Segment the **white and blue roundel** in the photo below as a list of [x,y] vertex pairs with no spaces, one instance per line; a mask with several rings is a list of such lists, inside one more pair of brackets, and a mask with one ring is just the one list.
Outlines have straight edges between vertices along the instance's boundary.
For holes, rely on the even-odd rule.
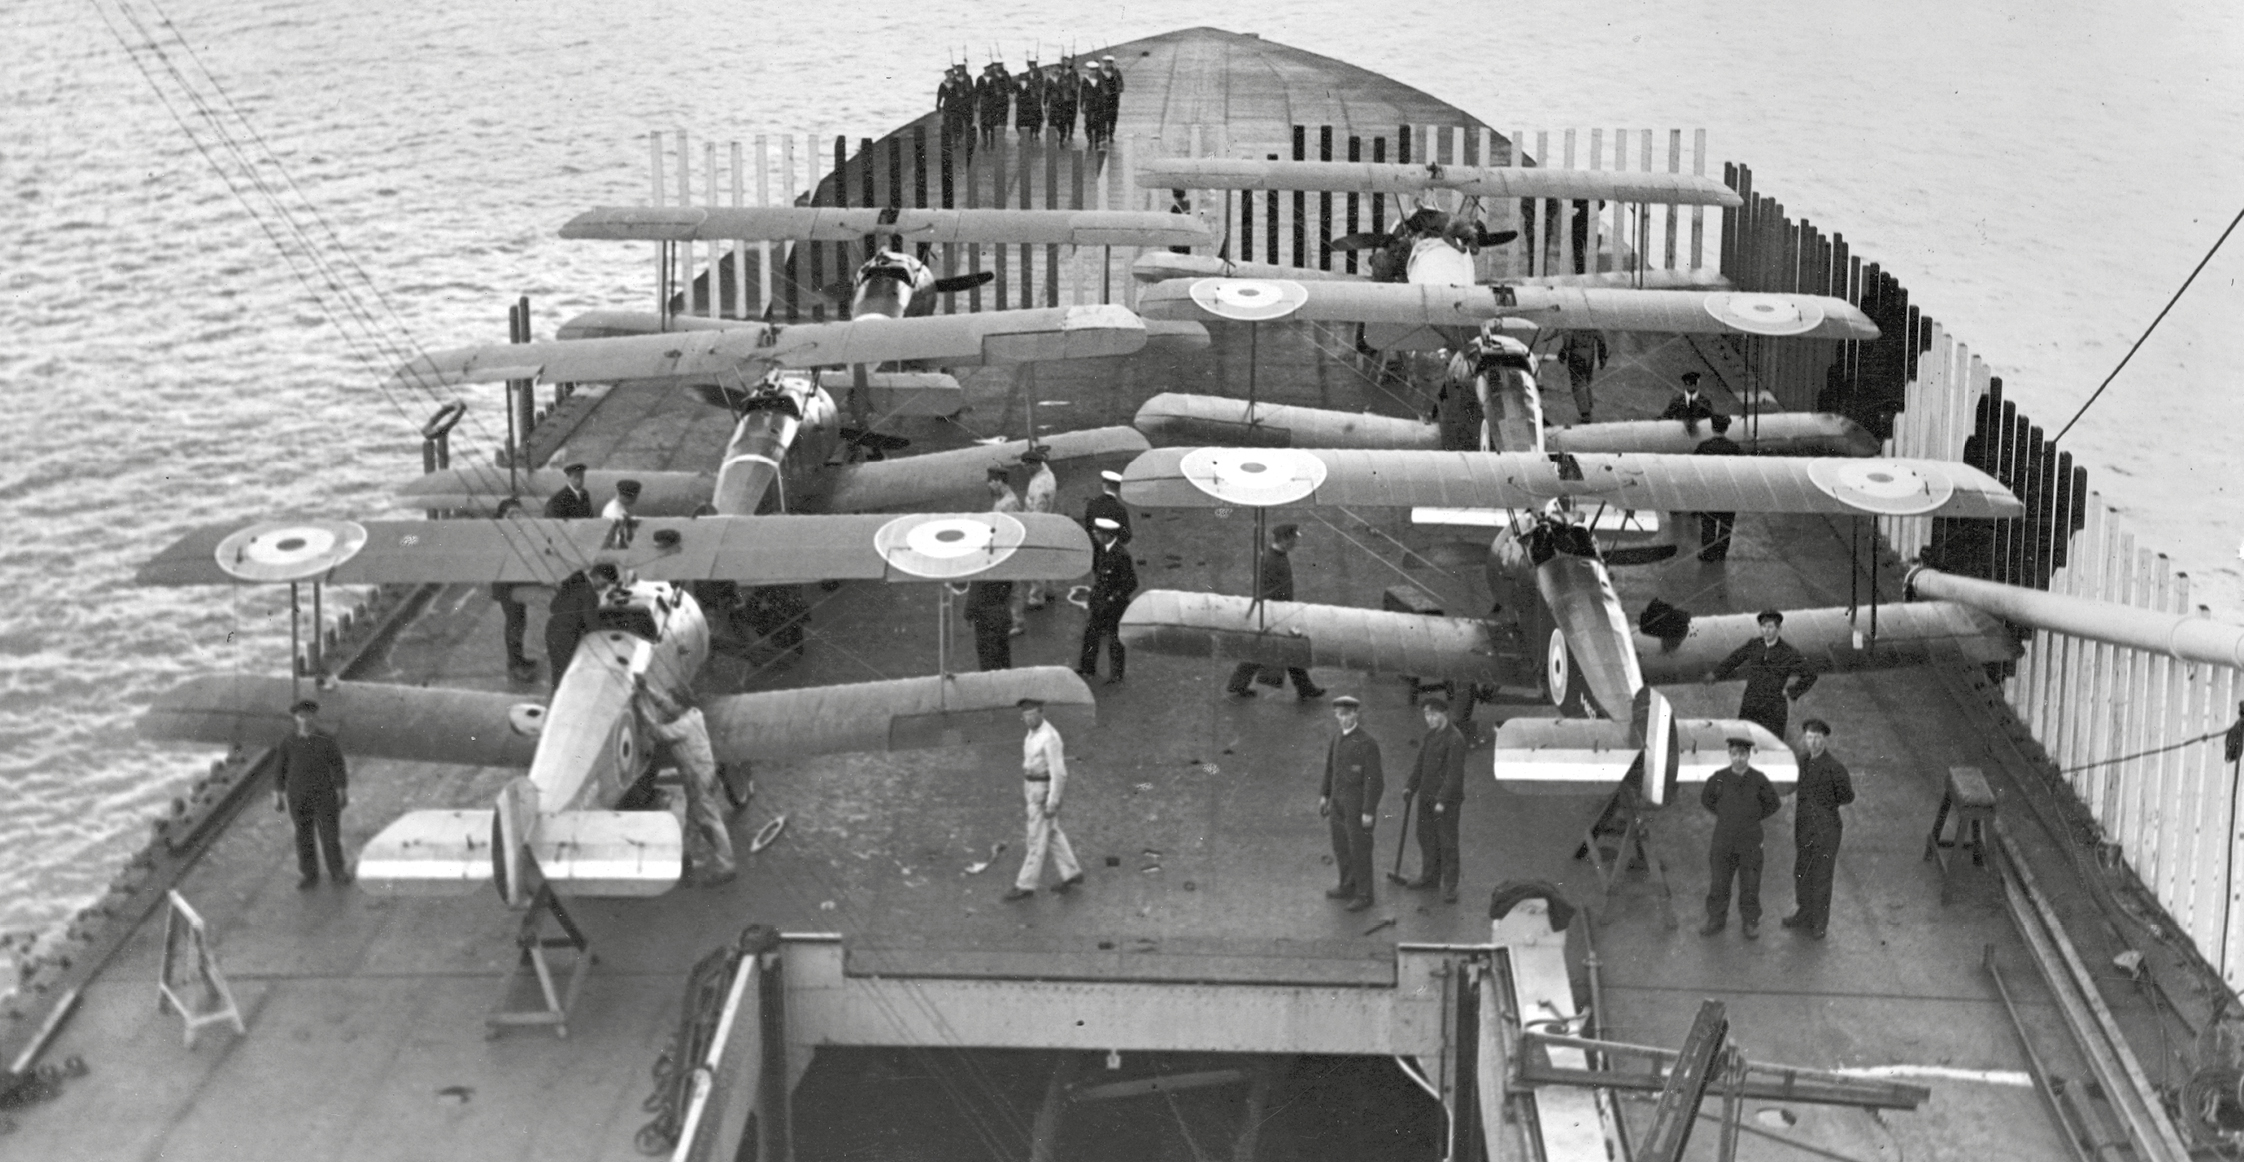
[[989,512],[969,514],[916,514],[900,517],[882,526],[875,534],[875,548],[885,562],[908,575],[933,579],[970,578],[1010,558],[1026,540],[1026,529],[1019,520],[1006,513]]
[[1194,282],[1189,289],[1190,296],[1202,309],[1219,318],[1242,321],[1263,321],[1281,318],[1293,314],[1306,302],[1309,293],[1300,283],[1288,280],[1228,278],[1204,278]]
[[1325,481],[1328,469],[1320,458],[1298,449],[1199,448],[1186,453],[1179,461],[1179,473],[1202,492],[1228,503],[1256,508],[1290,504],[1311,496]]
[[1813,330],[1824,321],[1824,310],[1813,301],[1794,296],[1742,293],[1721,293],[1705,296],[1704,307],[1711,317],[1731,328],[1753,334],[1776,336],[1799,335]]
[[217,565],[230,576],[250,582],[290,582],[317,577],[353,558],[369,539],[366,528],[354,522],[334,520],[269,521],[231,533],[218,544],[215,554]]
[[1886,460],[1841,460],[1817,459],[1809,461],[1809,479],[1826,494],[1857,510],[1886,515],[1912,515],[1933,512],[1944,505],[1956,490],[1953,481],[1935,470]]

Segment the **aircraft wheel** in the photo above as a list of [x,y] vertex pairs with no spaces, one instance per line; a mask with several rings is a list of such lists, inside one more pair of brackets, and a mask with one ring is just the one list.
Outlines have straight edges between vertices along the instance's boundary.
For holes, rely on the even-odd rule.
[[1588,692],[1560,629],[1553,628],[1547,645],[1546,663],[1542,677],[1542,692],[1565,717],[1590,717]]

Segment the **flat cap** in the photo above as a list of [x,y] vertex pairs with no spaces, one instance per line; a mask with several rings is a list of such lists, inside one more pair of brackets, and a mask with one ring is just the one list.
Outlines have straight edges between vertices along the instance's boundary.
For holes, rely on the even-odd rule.
[[1100,474],[1102,480],[1109,483],[1119,484],[1123,482],[1123,477],[1120,472],[1112,470],[1103,470]]
[[1298,536],[1300,530],[1297,524],[1288,522],[1280,524],[1272,528],[1271,534],[1274,539],[1284,540]]
[[1772,608],[1768,608],[1759,612],[1756,616],[1756,623],[1774,622],[1780,626],[1784,620],[1784,614],[1779,610]]
[[1802,731],[1819,733],[1827,736],[1832,733],[1830,725],[1823,719],[1810,717],[1802,722]]
[[1421,707],[1435,709],[1446,712],[1449,708],[1449,702],[1446,696],[1440,693],[1432,693],[1423,697],[1420,702]]
[[1020,459],[1024,463],[1040,464],[1049,461],[1050,457],[1048,449],[1038,446],[1025,450]]
[[1694,371],[1688,371],[1681,374],[1680,380],[1684,385],[1689,386],[1695,385],[1701,380],[1701,373]]
[[642,491],[642,483],[635,479],[619,480],[616,486],[617,495],[629,499],[636,499]]
[[1018,700],[1016,704],[1018,709],[1043,709],[1046,704],[1043,700],[1031,697],[1025,697]]
[[1094,527],[1097,531],[1110,532],[1119,532],[1121,525],[1110,518],[1100,517],[1093,520]]
[[575,462],[567,465],[563,470],[566,475],[583,475],[587,470],[587,466],[581,462]]
[[319,702],[309,699],[305,699],[297,702],[292,705],[289,712],[293,715],[298,714],[317,714],[320,709]]
[[1727,741],[1727,748],[1734,750],[1742,749],[1750,752],[1755,749],[1755,743],[1748,737],[1729,737]]
[[991,467],[986,470],[986,475],[989,480],[1009,480],[1009,470],[1003,467]]
[[1343,694],[1331,699],[1331,704],[1335,707],[1356,708],[1361,706],[1360,699],[1352,695]]

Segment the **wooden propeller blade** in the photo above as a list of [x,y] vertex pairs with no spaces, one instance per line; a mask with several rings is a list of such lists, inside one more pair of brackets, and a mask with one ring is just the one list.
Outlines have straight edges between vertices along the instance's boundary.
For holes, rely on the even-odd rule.
[[995,271],[981,271],[938,279],[933,285],[933,290],[937,293],[953,293],[969,290],[991,282],[995,277]]

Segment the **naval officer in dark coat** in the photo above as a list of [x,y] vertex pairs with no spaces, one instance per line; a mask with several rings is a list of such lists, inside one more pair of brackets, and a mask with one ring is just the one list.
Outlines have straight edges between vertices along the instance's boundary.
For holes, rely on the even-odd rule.
[[276,747],[277,774],[274,809],[288,813],[293,823],[300,875],[299,890],[309,890],[319,883],[320,851],[323,847],[330,878],[339,885],[351,883],[340,841],[340,811],[347,806],[347,767],[342,753],[332,737],[317,729],[318,702],[307,699],[294,704],[290,710],[295,730]]
[[1121,525],[1102,516],[1093,520],[1093,578],[1088,599],[1089,618],[1082,637],[1078,674],[1087,680],[1094,676],[1101,643],[1107,645],[1110,661],[1108,684],[1120,684],[1125,678],[1126,652],[1119,638],[1119,622],[1139,584],[1129,552],[1120,542]]
[[1826,749],[1831,727],[1818,717],[1803,721],[1803,742],[1806,755],[1800,760],[1795,817],[1795,912],[1781,920],[1781,924],[1816,939],[1825,938],[1836,859],[1844,828],[1839,809],[1856,799],[1848,770]]
[[1424,700],[1422,709],[1427,729],[1404,791],[1416,799],[1421,860],[1419,877],[1405,886],[1416,891],[1439,887],[1444,903],[1457,901],[1461,867],[1458,820],[1465,788],[1464,770],[1468,743],[1460,730],[1449,721],[1447,698],[1435,693]]
[[1782,802],[1765,774],[1749,765],[1754,743],[1743,737],[1728,740],[1730,766],[1714,774],[1702,788],[1701,802],[1716,818],[1709,850],[1710,881],[1702,936],[1719,933],[1726,925],[1733,877],[1737,884],[1737,905],[1745,937],[1756,939],[1761,912],[1762,822],[1780,808]]
[[1348,911],[1366,910],[1373,905],[1373,827],[1383,784],[1380,749],[1376,741],[1359,725],[1360,700],[1346,694],[1332,701],[1340,729],[1328,748],[1318,809],[1328,820],[1334,855],[1340,879],[1338,885],[1326,892],[1327,898],[1349,900]]
[[586,465],[573,462],[564,468],[566,486],[549,498],[544,507],[544,516],[550,519],[591,519],[597,513],[585,488]]
[[1816,683],[1817,677],[1799,652],[1779,637],[1784,614],[1774,609],[1765,609],[1756,616],[1760,637],[1737,648],[1708,674],[1707,682],[1721,681],[1742,668],[1747,682],[1737,715],[1763,726],[1782,740],[1786,729],[1789,702],[1805,695]]
[[1686,425],[1686,430],[1695,434],[1700,421],[1711,419],[1714,414],[1713,405],[1699,392],[1700,372],[1684,372],[1680,378],[1682,390],[1672,397],[1658,418],[1662,420],[1683,420]]
[[1102,492],[1087,503],[1082,524],[1088,534],[1095,529],[1097,520],[1103,518],[1116,522],[1119,529],[1117,540],[1120,545],[1127,547],[1133,536],[1130,515],[1125,504],[1119,499],[1119,490],[1123,478],[1119,472],[1109,470],[1101,472]]
[[614,563],[599,562],[589,570],[572,573],[560,583],[549,605],[549,618],[544,631],[552,682],[556,690],[569,667],[582,637],[596,627],[600,603],[607,588],[618,583],[620,575]]

